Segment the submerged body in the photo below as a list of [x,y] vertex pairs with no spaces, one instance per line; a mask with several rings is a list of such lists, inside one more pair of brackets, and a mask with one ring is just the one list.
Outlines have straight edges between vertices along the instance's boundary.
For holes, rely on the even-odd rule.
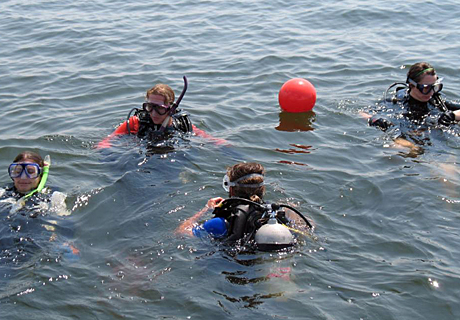
[[[427,101],[420,101],[411,96],[408,88],[398,88],[391,100],[385,100],[384,109],[390,109],[392,113],[385,116],[378,114],[369,119],[369,125],[377,127],[384,131],[388,130],[398,122],[402,120],[416,126],[432,127],[440,125],[447,126],[453,124],[458,120],[456,114],[460,109],[460,104],[455,102],[446,100],[440,93],[436,93]],[[396,105],[398,111],[394,112],[393,110]]]
[[[441,129],[441,131],[457,124],[460,119],[460,104],[446,99],[440,93],[443,87],[442,78],[438,77],[433,67],[425,61],[412,65],[407,74],[407,79],[405,83],[399,82],[393,84],[386,90],[383,103],[376,112],[374,116],[363,114],[364,118],[368,118],[369,125],[377,127],[384,131],[391,129],[394,134],[393,139],[397,146],[407,147],[419,154],[423,150],[416,145],[424,145],[430,143],[430,137],[432,129]],[[397,87],[392,97],[386,96],[392,87]]]
[[233,197],[222,201],[213,211],[214,218],[211,219],[200,225],[193,227],[192,234],[198,237],[211,237],[216,239],[220,239],[227,244],[231,245],[236,243],[245,246],[250,246],[263,251],[277,250],[289,247],[295,245],[295,234],[304,234],[308,232],[312,229],[312,225],[302,214],[292,207],[287,205],[257,203],[246,199]]
[[[164,84],[158,84],[147,91],[145,101],[142,105],[142,109],[135,108],[131,110],[126,121],[121,124],[113,133],[98,143],[97,148],[101,149],[111,147],[111,140],[118,136],[124,135],[135,134],[140,138],[152,141],[164,140],[169,138],[173,132],[186,133],[193,133],[199,136],[213,140],[218,144],[225,144],[226,140],[214,138],[202,130],[193,125],[187,113],[176,110],[187,88],[187,80],[184,76],[184,89],[176,102],[174,102],[175,97],[174,92],[170,87]],[[136,114],[130,116],[134,110]]]
[[0,275],[6,278],[11,276],[16,267],[23,262],[28,261],[33,256],[40,252],[49,253],[53,251],[62,254],[69,252],[78,256],[78,251],[66,241],[72,236],[72,228],[67,227],[68,223],[62,216],[68,215],[65,202],[66,197],[64,193],[45,187],[46,180],[50,164],[49,157],[46,162],[35,152],[25,151],[18,155],[8,169],[13,185],[0,189],[0,246],[1,250],[0,263]]

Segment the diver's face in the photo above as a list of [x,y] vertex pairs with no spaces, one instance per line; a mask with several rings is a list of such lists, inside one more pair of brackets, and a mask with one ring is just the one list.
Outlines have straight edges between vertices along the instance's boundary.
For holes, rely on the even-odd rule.
[[[168,111],[163,114],[158,113],[154,108],[150,113],[150,116],[154,124],[162,124],[164,120],[168,117]],[[163,96],[159,95],[149,95],[147,99],[147,102],[156,104],[162,106],[160,105],[165,105],[165,99]]]
[[[41,175],[35,178],[29,178],[26,174],[25,169],[20,176],[16,178],[13,178],[14,185],[17,191],[24,194],[29,192],[37,188],[41,179]],[[31,161],[23,161],[21,162],[17,162],[20,163],[28,163]]]
[[[424,94],[417,89],[414,85],[410,84],[410,95],[415,99],[422,102],[426,102],[430,100],[434,93],[434,92],[435,91],[431,90],[426,94]],[[433,75],[425,74],[422,78],[418,83],[424,85],[430,85],[434,84],[437,80],[437,76]]]

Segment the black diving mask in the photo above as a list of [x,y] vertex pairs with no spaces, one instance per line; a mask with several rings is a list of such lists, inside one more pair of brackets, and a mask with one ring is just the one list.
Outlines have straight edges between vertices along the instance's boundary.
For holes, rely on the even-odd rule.
[[413,80],[409,78],[408,81],[408,83],[414,85],[422,94],[426,95],[429,94],[432,89],[434,93],[437,93],[441,91],[443,87],[443,86],[442,82],[443,78],[438,78],[435,83],[431,84],[421,84],[417,83]]
[[151,113],[154,109],[157,114],[162,115],[166,114],[170,109],[170,106],[165,105],[161,105],[154,103],[148,102],[144,102],[143,105],[143,109],[148,112]]

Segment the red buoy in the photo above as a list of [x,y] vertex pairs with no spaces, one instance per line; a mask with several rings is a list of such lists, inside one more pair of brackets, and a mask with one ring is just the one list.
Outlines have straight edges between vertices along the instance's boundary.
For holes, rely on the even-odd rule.
[[279,92],[278,98],[280,106],[284,111],[296,113],[301,112],[306,112],[312,110],[315,104],[316,100],[316,91],[313,85],[308,81],[304,79],[300,78],[294,78],[284,83]]

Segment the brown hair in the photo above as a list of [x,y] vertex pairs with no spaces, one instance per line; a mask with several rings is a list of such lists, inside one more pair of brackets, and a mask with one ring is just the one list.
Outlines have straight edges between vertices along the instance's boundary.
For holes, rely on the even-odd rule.
[[[255,174],[253,173],[264,175],[265,173],[264,167],[258,163],[239,163],[234,165],[227,170],[227,174],[230,180],[230,181],[234,181],[246,175]],[[263,196],[265,192],[265,187],[261,186],[256,188],[251,188],[238,186],[234,186],[232,190],[233,190],[233,195],[237,197],[248,199],[255,202],[261,203]],[[258,176],[250,177],[238,182],[240,184],[258,184],[263,182],[265,178]]]
[[146,96],[147,100],[150,94],[151,95],[160,95],[164,97],[164,103],[169,106],[173,104],[175,100],[175,95],[173,90],[168,85],[162,84],[158,84],[153,87],[147,91]]
[[13,162],[20,162],[29,160],[30,161],[37,164],[42,168],[44,167],[44,161],[42,157],[37,153],[32,151],[24,151],[17,155]]
[[413,65],[412,65],[407,74],[407,81],[405,82],[409,83],[409,78],[418,83],[422,78],[425,74],[432,75],[436,75],[436,71],[435,70],[429,63],[425,62],[420,62]]

